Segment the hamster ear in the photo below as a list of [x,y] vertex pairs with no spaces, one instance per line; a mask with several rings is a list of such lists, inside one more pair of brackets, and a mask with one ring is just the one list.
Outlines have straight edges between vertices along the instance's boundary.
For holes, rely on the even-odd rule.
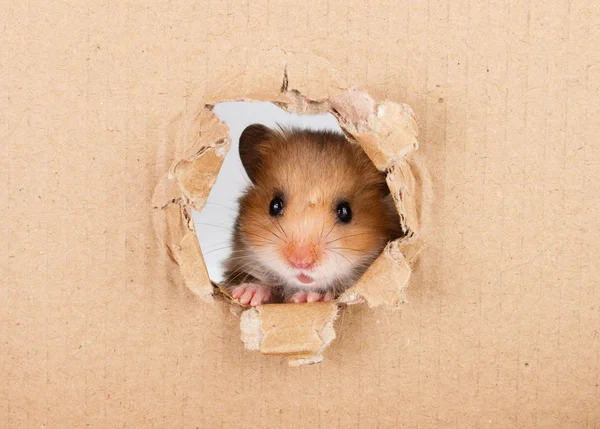
[[252,124],[243,131],[239,139],[239,153],[242,164],[251,181],[255,182],[256,175],[260,168],[265,155],[266,143],[275,135],[274,131],[261,124]]

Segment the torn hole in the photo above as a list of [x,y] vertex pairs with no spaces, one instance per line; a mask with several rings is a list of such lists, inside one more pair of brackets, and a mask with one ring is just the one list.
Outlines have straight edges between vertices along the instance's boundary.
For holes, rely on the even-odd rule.
[[377,170],[360,146],[347,140],[334,115],[300,115],[288,113],[269,103],[232,102],[216,104],[213,111],[230,129],[231,149],[225,158],[217,179],[201,213],[194,212],[194,223],[210,278],[225,288],[227,294],[242,305],[256,305],[268,303],[332,301],[337,298],[356,282],[389,242],[403,237],[406,233],[386,181],[386,174]]
[[[305,237],[315,225],[315,219],[327,217],[334,229],[351,226],[369,211],[357,204],[356,195],[374,191],[373,181],[364,179],[365,170],[357,171],[330,163],[323,167],[324,157],[313,156],[285,166],[274,147],[265,147],[270,166],[259,165],[259,158],[250,156],[244,164],[240,163],[238,137],[248,124],[260,122],[290,124],[284,116],[290,116],[271,103],[213,103],[198,114],[201,129],[195,134],[201,142],[192,142],[186,156],[173,166],[169,178],[174,177],[184,196],[179,200],[182,223],[187,227],[179,247],[175,246],[173,252],[188,284],[210,283],[209,276],[226,296],[234,293],[222,286],[228,280],[220,261],[231,255],[231,232],[238,212],[237,199],[249,182],[248,172],[267,189],[249,207],[255,211],[251,218],[255,228],[244,228],[245,240],[277,247],[277,251],[260,250],[262,260],[272,259],[269,268],[276,272],[278,279],[286,279],[302,289],[320,280],[319,275],[311,276],[313,265],[318,265],[319,252],[299,239],[301,251],[295,252],[275,242],[285,242],[288,236]],[[389,305],[396,308],[404,299],[403,291],[411,272],[410,264],[421,248],[419,225],[420,186],[413,171],[412,153],[417,147],[416,123],[408,106],[389,102],[377,103],[364,92],[352,89],[334,98],[325,100],[310,100],[294,89],[272,99],[290,112],[330,113],[318,119],[326,119],[331,129],[341,130],[348,139],[341,137],[345,144],[358,147],[372,169],[383,178],[382,183],[391,197],[391,207],[401,232],[391,241],[381,239],[376,254],[370,258],[376,260],[365,272],[366,263],[361,268],[360,279],[334,302],[295,305],[279,304],[259,306],[252,314],[252,323],[242,329],[246,338],[254,338],[246,345],[267,354],[283,354],[301,363],[314,363],[335,335],[325,335],[306,321],[321,320],[331,326],[336,316],[338,304],[352,304],[365,301],[370,305]],[[232,127],[230,139],[215,115],[226,104],[255,108],[259,104],[275,109],[282,119],[271,118],[271,122],[239,112],[232,115],[243,123]],[[343,259],[357,259],[349,252],[365,250],[343,245],[343,253],[323,271],[323,278],[334,273],[329,279],[339,277]],[[282,348],[279,341],[297,331],[300,326],[307,336],[293,334],[293,342]],[[280,181],[271,177],[256,179],[264,170],[277,170]],[[342,241],[356,236],[347,232],[333,238],[332,243],[349,244]],[[264,281],[251,270],[241,270],[241,275]],[[319,347],[306,350],[308,338],[320,343]],[[196,231],[201,244],[191,245],[191,237],[196,238]],[[320,235],[329,234],[329,227],[321,226]],[[360,245],[363,239],[354,238],[354,244]],[[195,209],[192,223],[187,216]],[[247,311],[241,322],[250,320]],[[292,222],[285,223],[285,218],[295,218]],[[290,252],[295,265],[290,266]],[[225,157],[231,141],[233,147]],[[306,165],[304,169],[289,166]],[[310,188],[311,179],[317,186]],[[283,218],[278,212],[283,206]],[[189,263],[195,257],[196,264]]]

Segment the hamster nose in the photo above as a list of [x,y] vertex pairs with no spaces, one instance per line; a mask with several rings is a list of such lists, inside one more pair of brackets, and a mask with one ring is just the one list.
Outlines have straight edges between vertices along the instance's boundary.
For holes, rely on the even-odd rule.
[[295,268],[303,269],[312,268],[314,263],[312,262],[314,261],[301,261],[289,260],[290,265]]
[[310,268],[314,265],[315,261],[314,253],[310,247],[306,246],[295,246],[288,250],[286,255],[288,262],[291,266],[295,268],[299,268],[303,269]]

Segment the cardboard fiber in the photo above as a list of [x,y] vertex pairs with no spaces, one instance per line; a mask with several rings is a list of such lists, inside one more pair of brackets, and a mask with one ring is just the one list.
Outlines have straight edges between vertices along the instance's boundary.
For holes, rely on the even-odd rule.
[[[0,422],[2,427],[126,427],[395,428],[400,427],[593,428],[599,426],[600,275],[598,254],[600,203],[598,128],[600,124],[599,10],[591,1],[509,2],[298,2],[102,3],[6,2],[0,36],[1,120],[0,195],[4,204],[0,253]],[[222,299],[208,305],[192,291],[168,243],[181,242],[182,205],[170,203],[164,211],[153,206],[180,191],[161,180],[178,162],[199,152],[191,121],[212,94],[266,96],[281,90],[287,70],[287,85],[310,99],[331,98],[358,84],[374,99],[410,104],[417,120],[421,155],[431,175],[434,199],[420,215],[419,231],[427,243],[413,267],[401,311],[351,304],[334,321],[336,335],[318,365],[288,367],[287,359],[246,351],[239,337],[239,322]]]

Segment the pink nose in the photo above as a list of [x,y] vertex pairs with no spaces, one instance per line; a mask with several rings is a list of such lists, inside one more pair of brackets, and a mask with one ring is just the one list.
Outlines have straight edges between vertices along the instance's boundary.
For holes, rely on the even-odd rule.
[[299,261],[294,261],[290,260],[289,262],[292,267],[302,269],[310,268],[313,266],[314,262],[310,261],[303,261],[297,262]]
[[303,269],[310,268],[314,265],[315,261],[314,254],[308,246],[292,246],[288,251],[286,256],[289,263],[292,267],[297,268]]

